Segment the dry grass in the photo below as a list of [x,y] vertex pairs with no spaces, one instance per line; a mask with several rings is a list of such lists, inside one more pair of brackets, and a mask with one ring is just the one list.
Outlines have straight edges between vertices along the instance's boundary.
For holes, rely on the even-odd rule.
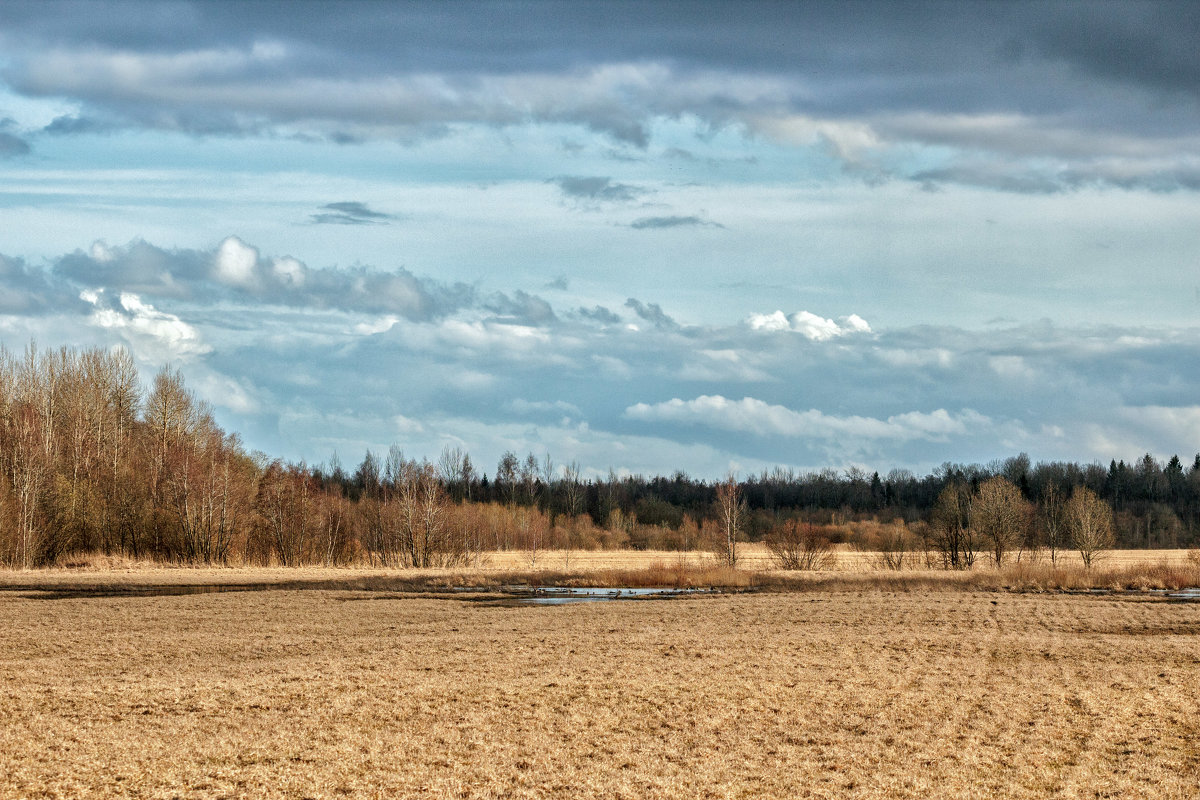
[[488,553],[476,567],[418,570],[377,569],[360,565],[340,568],[220,567],[191,567],[124,560],[102,556],[75,557],[70,564],[50,569],[0,572],[0,587],[131,590],[149,586],[264,586],[406,591],[443,591],[454,587],[497,588],[510,585],[681,587],[814,591],[857,590],[869,587],[893,590],[972,590],[1034,592],[1097,589],[1141,591],[1200,586],[1200,558],[1186,550],[1112,551],[1092,569],[1085,569],[1077,557],[1061,559],[1055,568],[1045,559],[1009,563],[999,571],[982,561],[974,570],[963,572],[912,568],[899,571],[880,570],[873,554],[841,551],[834,569],[811,572],[786,572],[776,569],[763,546],[747,544],[739,570],[726,569],[710,553],[653,551],[544,551],[531,563],[525,554],[513,552]]
[[961,592],[866,591],[752,594],[548,607],[507,607],[456,599],[420,599],[385,592],[281,591],[186,596],[41,600],[0,593],[0,797],[524,797],[1194,798],[1200,781],[1200,605],[1128,598]]

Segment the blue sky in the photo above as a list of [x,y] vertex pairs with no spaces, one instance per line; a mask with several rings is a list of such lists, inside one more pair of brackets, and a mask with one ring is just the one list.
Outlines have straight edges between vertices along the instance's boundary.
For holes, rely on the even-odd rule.
[[587,469],[717,475],[776,466],[927,470],[945,461],[988,461],[1024,450],[1037,459],[1103,460],[1200,451],[1200,63],[1195,46],[1200,10],[1192,3],[585,3],[6,3],[0,6],[0,339],[7,347],[122,344],[135,354],[146,378],[168,361],[250,447],[314,463],[399,443],[410,455],[435,457],[445,445],[465,447],[488,472],[506,448],[578,461]]

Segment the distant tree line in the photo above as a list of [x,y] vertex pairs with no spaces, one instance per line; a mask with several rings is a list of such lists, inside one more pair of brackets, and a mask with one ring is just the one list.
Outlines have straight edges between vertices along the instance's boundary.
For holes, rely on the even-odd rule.
[[986,465],[946,464],[925,477],[896,469],[884,476],[859,470],[803,472],[775,469],[741,480],[703,481],[678,472],[670,476],[585,476],[576,461],[557,466],[549,455],[505,453],[489,478],[461,448],[446,447],[436,462],[406,458],[399,446],[382,455],[370,452],[349,472],[336,457],[316,468],[246,451],[239,438],[216,425],[209,407],[186,388],[179,371],[164,367],[145,390],[127,350],[39,350],[31,344],[21,355],[0,348],[0,563],[27,567],[59,562],[75,553],[107,553],[147,559],[202,563],[342,564],[360,560],[382,566],[449,566],[470,563],[486,550],[522,550],[533,564],[545,549],[617,547],[714,551],[734,566],[740,541],[764,541],[799,564],[820,565],[827,543],[867,537],[879,551],[939,553],[945,567],[969,566],[978,552],[990,552],[998,564],[1008,553],[1075,548],[1078,534],[1069,528],[1084,510],[1069,506],[1094,497],[1093,514],[1110,519],[1110,538],[1099,542],[1124,547],[1182,547],[1200,542],[1200,454],[1186,470],[1177,456],[1162,464],[1148,454],[1130,464],[1031,463],[1025,454]]

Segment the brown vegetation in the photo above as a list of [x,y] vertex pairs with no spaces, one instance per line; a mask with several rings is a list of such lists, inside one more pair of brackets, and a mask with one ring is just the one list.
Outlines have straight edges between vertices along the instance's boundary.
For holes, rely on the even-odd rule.
[[[545,607],[508,607],[458,599],[419,599],[384,591],[266,592],[165,597],[43,600],[0,594],[4,647],[0,651],[0,797],[681,797],[1038,798],[1053,797],[1192,798],[1200,778],[1196,709],[1200,704],[1200,665],[1196,653],[1200,605],[1090,597],[862,589],[842,592],[742,595]],[[923,573],[958,580],[998,574],[992,571]]]
[[811,570],[828,569],[832,567],[836,558],[829,538],[818,526],[808,523],[789,520],[775,529],[766,536],[765,543],[779,567],[786,570]]

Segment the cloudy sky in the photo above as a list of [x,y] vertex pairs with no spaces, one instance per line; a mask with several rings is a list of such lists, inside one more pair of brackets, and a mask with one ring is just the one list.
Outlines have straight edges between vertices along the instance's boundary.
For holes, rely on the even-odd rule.
[[703,477],[783,466],[926,470],[948,460],[985,462],[1025,450],[1034,460],[1190,456],[1200,449],[1200,11],[1197,3],[267,3],[9,2],[0,3],[0,341],[6,346],[127,345],[147,377],[168,361],[250,447],[316,464],[336,451],[347,465],[395,441],[410,455],[436,457],[446,444],[465,447],[489,474],[505,449],[642,473],[685,471]]

